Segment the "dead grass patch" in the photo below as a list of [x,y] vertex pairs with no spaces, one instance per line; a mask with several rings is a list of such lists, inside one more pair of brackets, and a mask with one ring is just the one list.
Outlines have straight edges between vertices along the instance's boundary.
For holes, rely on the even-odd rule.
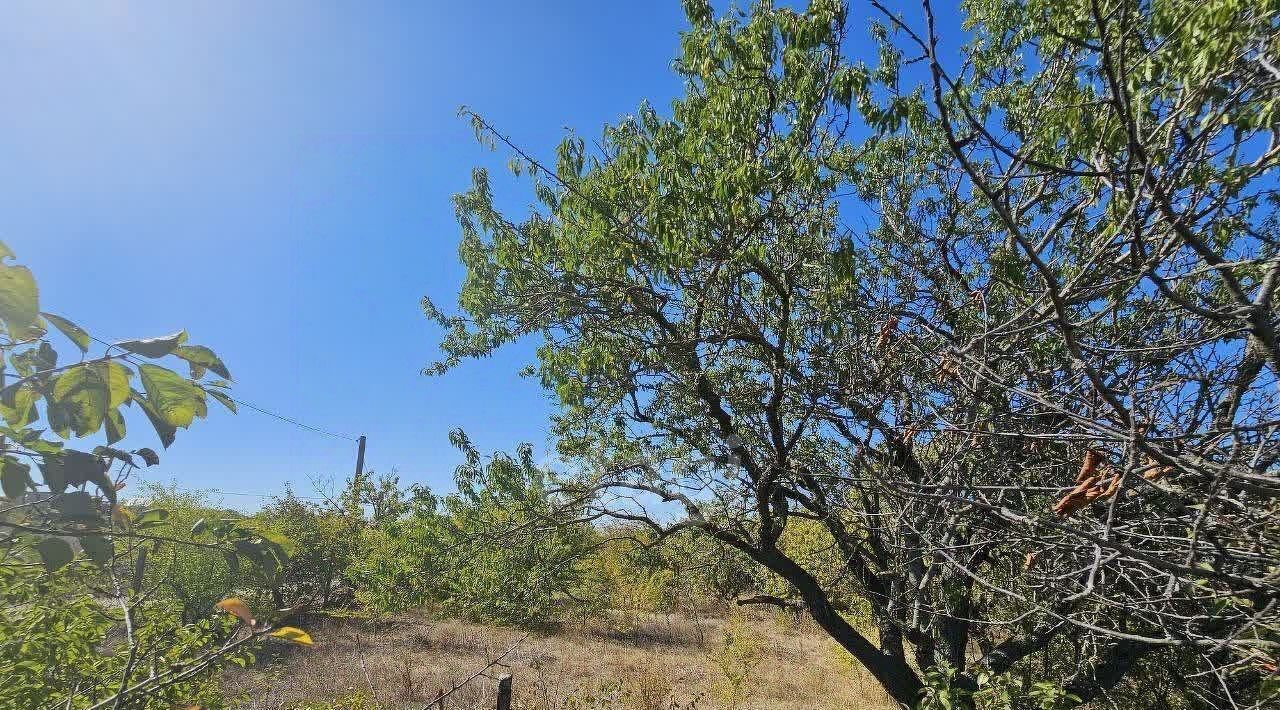
[[[733,707],[742,710],[893,708],[883,691],[831,641],[806,623],[782,622],[766,612],[747,616],[744,622],[759,642],[749,678],[735,699],[720,691],[725,680],[716,659],[726,643],[725,619],[654,616],[643,618],[621,631],[606,622],[568,623],[535,631],[505,660],[515,681],[514,706],[523,710],[708,710]],[[283,710],[360,694],[386,708],[424,708],[437,693],[469,675],[526,633],[520,630],[433,619],[421,614],[406,614],[383,620],[316,618],[307,627],[317,645],[307,649],[273,643],[250,669],[231,668],[222,679],[228,696],[240,696],[233,706],[250,710]],[[483,677],[456,693],[446,706],[453,709],[494,707],[494,682]]]

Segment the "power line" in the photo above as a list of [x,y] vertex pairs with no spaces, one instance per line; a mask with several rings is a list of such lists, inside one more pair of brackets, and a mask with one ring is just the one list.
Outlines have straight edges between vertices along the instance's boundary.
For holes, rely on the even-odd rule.
[[[284,493],[262,493],[240,492],[228,491],[217,489],[185,489],[194,492],[204,492],[219,495],[262,498],[276,498],[283,497]],[[327,499],[323,497],[309,496],[302,496],[294,494],[293,497],[304,500],[319,501],[326,501]]]
[[228,395],[228,398],[237,404],[263,414],[304,429],[320,434],[325,435],[339,439],[353,442],[358,440],[357,437],[336,433],[321,428],[308,425],[291,418],[281,415],[258,406]]
[[[246,401],[231,396],[224,392],[225,396],[238,405],[303,429],[342,440],[353,442],[359,441],[357,437],[333,432],[328,430],[303,423],[293,418],[282,415]],[[110,343],[90,334],[91,339],[109,348],[118,347],[118,343]],[[126,352],[121,357],[135,366],[142,364]]]

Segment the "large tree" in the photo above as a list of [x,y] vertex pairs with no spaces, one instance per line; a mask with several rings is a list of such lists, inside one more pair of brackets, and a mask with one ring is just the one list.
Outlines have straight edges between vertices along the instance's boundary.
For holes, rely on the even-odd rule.
[[[473,113],[478,136],[511,147],[515,172],[532,175],[539,207],[519,220],[498,211],[484,171],[457,201],[467,275],[456,316],[425,306],[448,330],[437,372],[527,335],[542,337],[537,373],[562,404],[555,425],[562,453],[586,464],[566,488],[604,515],[643,522],[661,536],[694,532],[716,538],[787,581],[814,620],[905,705],[936,698],[964,705],[988,680],[1039,655],[1062,689],[1085,701],[1109,691],[1154,653],[1198,671],[1176,679],[1188,701],[1245,706],[1264,702],[1275,661],[1280,600],[1276,418],[1280,346],[1275,335],[1277,99],[1275,2],[970,2],[965,38],[942,38],[928,1],[917,18],[897,16],[873,1],[876,60],[871,66],[844,56],[850,13],[838,0],[815,0],[802,12],[759,4],[750,13],[717,18],[707,3],[691,0],[678,68],[687,89],[666,116],[645,104],[593,144],[569,137],[553,162],[540,162]],[[785,537],[800,519],[820,522],[842,564],[831,570],[790,552]],[[874,634],[847,619],[849,589],[870,608]]]

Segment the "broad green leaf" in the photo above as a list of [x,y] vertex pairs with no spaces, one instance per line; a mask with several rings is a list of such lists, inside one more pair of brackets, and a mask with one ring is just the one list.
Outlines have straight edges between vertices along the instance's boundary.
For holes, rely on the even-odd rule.
[[133,451],[133,453],[142,458],[147,467],[158,465],[160,461],[159,457],[155,451],[146,447]]
[[[59,375],[54,384],[53,398],[62,408],[77,436],[85,436],[96,432],[101,428],[108,411],[119,407],[129,400],[131,370],[116,361],[96,361],[71,368]],[[122,426],[119,434],[124,435]]]
[[0,264],[0,317],[16,340],[28,337],[39,319],[38,291],[35,280],[30,270],[24,266]]
[[0,261],[15,257],[16,256],[12,250],[2,241],[0,241]]
[[70,563],[74,555],[71,545],[66,541],[58,537],[45,537],[35,546],[45,567],[49,572],[53,572]]
[[193,385],[193,393],[196,399],[195,410],[195,417],[202,419],[207,418],[208,412],[207,398],[204,389],[197,385]]
[[274,556],[270,555],[265,555],[261,562],[263,569],[264,576],[274,584],[274,580],[278,569],[278,562]]
[[247,557],[252,561],[260,564],[264,557],[262,548],[258,543],[248,540],[236,540],[233,544],[237,554]]
[[109,538],[104,536],[92,535],[80,538],[80,545],[88,557],[100,568],[105,567],[114,558],[114,542]]
[[73,421],[71,407],[56,401],[48,401],[46,408],[46,415],[50,430],[51,430],[64,439],[72,438]]
[[64,387],[65,393],[58,398],[58,405],[75,435],[81,437],[90,435],[101,429],[107,409],[108,392],[103,382],[84,368],[78,368],[59,379],[59,383],[73,382],[72,386]]
[[60,316],[47,312],[41,314],[44,318],[70,340],[83,352],[87,352],[90,346],[91,336],[84,330],[74,323]]
[[169,518],[170,514],[168,510],[162,509],[147,509],[137,516],[134,522],[134,527],[139,528],[146,528],[161,524]]
[[134,562],[134,567],[133,588],[135,593],[139,591],[145,578],[145,574],[148,556],[148,548],[142,547],[138,552]]
[[97,517],[97,510],[92,497],[88,493],[81,491],[74,491],[58,497],[55,502],[56,507],[65,519],[81,519]]
[[107,439],[109,445],[113,445],[124,439],[126,434],[126,425],[122,415],[118,409],[108,409],[105,415],[104,422],[104,427]]
[[17,373],[24,378],[28,378],[38,373],[43,373],[55,368],[58,358],[57,352],[48,341],[41,341],[37,346],[13,353],[9,359]]
[[205,393],[211,396],[231,412],[235,414],[238,410],[236,403],[230,396],[221,390],[216,389],[204,388]]
[[86,483],[94,483],[113,504],[116,499],[115,485],[107,475],[107,466],[100,458],[91,454],[74,450],[66,450],[56,455],[45,457],[41,468],[45,483],[53,492],[60,493],[68,487],[77,487]]
[[193,369],[192,377],[198,379],[195,368],[200,368],[211,371],[220,377],[229,380],[231,376],[226,366],[212,350],[204,346],[188,346],[184,345],[174,349],[172,354],[190,363]]
[[0,414],[10,426],[19,427],[25,427],[38,418],[38,411],[34,404],[42,397],[39,390],[32,382],[19,382],[0,391]]
[[268,635],[280,638],[302,645],[310,646],[314,644],[308,633],[300,629],[293,627],[285,626],[273,631]]
[[32,361],[36,372],[40,372],[52,370],[58,365],[58,354],[51,344],[47,341],[41,341],[37,347],[29,351],[32,357]]
[[130,382],[132,375],[132,371],[121,363],[114,361],[100,362],[95,365],[95,369],[106,385],[108,390],[108,408],[117,408],[129,401],[131,390]]
[[155,359],[168,355],[187,340],[187,334],[184,330],[169,335],[156,338],[123,341],[115,343],[114,345],[136,354]]
[[30,475],[30,466],[16,460],[7,457],[0,460],[0,483],[5,496],[11,499],[15,499],[26,493],[30,487],[31,482]]
[[168,448],[176,438],[176,427],[165,421],[146,397],[135,390],[132,394],[132,401],[137,403],[147,416],[153,427],[159,437],[164,448]]
[[122,462],[127,464],[136,466],[136,463],[131,453],[107,446],[97,446],[93,451],[93,455],[103,458],[107,458]]
[[174,427],[185,428],[189,426],[198,413],[200,406],[199,388],[187,379],[165,368],[144,363],[139,368],[142,384],[155,411],[165,422]]

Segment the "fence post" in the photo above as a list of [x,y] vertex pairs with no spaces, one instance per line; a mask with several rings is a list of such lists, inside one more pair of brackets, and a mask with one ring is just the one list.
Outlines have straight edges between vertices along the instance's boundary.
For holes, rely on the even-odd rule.
[[498,680],[497,701],[497,710],[510,710],[511,706],[512,684],[512,677],[509,673],[500,676]]

